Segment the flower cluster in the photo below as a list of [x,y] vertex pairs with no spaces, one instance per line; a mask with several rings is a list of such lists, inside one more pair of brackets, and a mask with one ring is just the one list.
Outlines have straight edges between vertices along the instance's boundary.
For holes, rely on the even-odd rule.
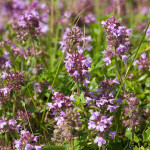
[[24,81],[24,72],[18,72],[16,73],[12,71],[11,72],[7,70],[5,71],[7,72],[3,71],[2,70],[2,74],[0,78],[1,78],[3,83],[0,88],[0,99],[2,103],[3,103],[7,102],[10,97],[10,91],[12,90],[18,92],[22,87],[21,83],[25,82]]
[[41,93],[41,87],[39,83],[35,83],[34,86],[34,90],[36,90],[36,93]]
[[28,28],[29,30],[32,29],[39,27],[39,17],[38,12],[34,11],[26,11],[24,14],[19,17],[18,21],[18,25],[23,28]]
[[[118,80],[115,78],[114,80],[105,78],[103,82],[102,80],[100,83],[100,88],[95,91],[93,91],[91,92],[86,90],[85,93],[86,102],[87,102],[90,109],[90,111],[92,115],[89,120],[88,124],[88,128],[93,130],[93,134],[96,135],[94,142],[98,144],[98,146],[101,146],[106,143],[105,138],[105,132],[106,130],[113,139],[113,137],[115,133],[111,131],[109,131],[109,127],[112,125],[113,115],[110,113],[112,113],[120,106],[116,106],[115,101],[114,103],[115,97],[114,90],[116,86],[116,84],[119,84]],[[121,103],[121,99],[117,99],[118,104],[120,105]],[[100,112],[98,111],[93,111],[93,109],[100,110]]]
[[38,146],[34,144],[34,145],[30,143],[37,143],[38,138],[39,137],[35,136],[28,131],[23,130],[21,131],[21,135],[20,139],[14,141],[14,147],[18,150],[25,149],[26,150],[30,150],[34,149],[37,150],[41,150],[42,148],[42,146]]
[[88,77],[88,69],[90,68],[91,64],[91,62],[89,58],[85,58],[83,55],[83,50],[78,50],[75,54],[71,54],[67,52],[66,55],[65,65],[66,68],[68,73],[69,73],[69,76],[73,76],[72,77],[74,81],[78,81],[81,84],[85,77]]
[[29,48],[25,50],[22,48],[16,47],[11,50],[14,56],[23,57],[26,59],[28,59],[29,56],[34,56],[34,54],[32,54],[32,52]]
[[18,24],[17,33],[19,36],[18,40],[27,40],[25,39],[29,36],[34,37],[38,35],[38,30],[37,30],[39,26],[39,16],[38,12],[37,12],[33,10],[34,11],[25,11],[23,15],[20,16],[18,20]]
[[82,33],[80,29],[74,26],[72,30],[68,29],[67,30],[64,34],[63,39],[64,40],[60,42],[63,53],[65,50],[66,54],[65,61],[65,66],[70,77],[71,75],[74,81],[79,81],[77,82],[82,83],[83,79],[88,77],[88,69],[90,68],[91,64],[90,58],[85,58],[83,54],[83,49],[82,45],[84,44],[84,49],[86,49],[90,51],[92,47],[89,44],[90,40],[91,42],[92,40],[90,36],[88,36],[84,38]]
[[150,61],[148,57],[147,58],[146,53],[143,53],[139,59],[140,60],[135,60],[133,64],[135,67],[136,63],[138,66],[139,71],[140,70],[149,69],[150,67]]
[[[46,33],[48,30],[49,29],[47,24],[48,20],[48,15],[49,11],[47,6],[45,2],[41,2],[41,4],[38,0],[30,1],[32,2],[21,0],[13,0],[9,1],[5,1],[0,5],[1,11],[0,18],[2,22],[7,21],[9,23],[11,23],[16,29],[16,21],[18,21],[18,17],[21,22],[20,23],[18,22],[21,26],[26,24],[24,19],[25,19],[22,14],[25,13],[27,13],[28,20],[29,18],[29,13],[36,12],[40,12],[39,17],[40,20],[38,24],[36,20],[32,21],[26,20],[30,25],[37,26],[37,25],[39,26],[38,28],[41,33]],[[22,34],[24,33],[25,35],[25,30],[21,29],[24,31],[20,32],[18,30],[18,33]],[[5,29],[2,25],[2,28],[0,25],[0,28]],[[2,21],[1,17],[4,18]],[[30,16],[31,18],[31,15]]]
[[31,112],[29,111],[23,112],[22,110],[18,110],[17,113],[17,118],[16,116],[17,120],[22,120],[26,125],[28,123],[28,119],[29,119],[33,118],[31,116]]
[[139,101],[137,97],[135,97],[133,93],[128,93],[130,94],[125,95],[125,99],[127,103],[127,104],[124,108],[124,113],[125,119],[123,120],[123,124],[126,126],[128,126],[132,128],[133,126],[138,125],[139,125],[139,117],[138,119],[139,113],[139,108],[138,110],[137,106],[139,103]]
[[6,84],[6,88],[9,88],[7,89],[12,90],[18,92],[22,87],[21,83],[25,82],[24,81],[24,72],[18,72],[16,73],[12,71],[11,72],[9,71],[7,72],[3,72],[3,77],[2,75],[3,79],[5,79]]
[[15,125],[17,124],[17,122],[14,118],[12,119],[6,119],[8,118],[3,116],[1,120],[0,121],[0,132],[13,132],[11,131],[15,130],[19,131],[19,125]]
[[100,112],[96,111],[95,112],[93,111],[89,121],[88,124],[88,129],[94,129],[95,131],[95,133],[97,136],[94,141],[96,143],[98,143],[98,146],[103,146],[101,145],[106,144],[106,142],[103,137],[104,135],[104,133],[102,132],[107,131],[108,133],[109,129],[107,129],[111,126],[109,125],[112,125],[112,121],[113,117],[112,116],[108,118],[106,115],[100,115]]
[[62,93],[56,92],[55,91],[52,97],[52,101],[53,100],[55,101],[52,103],[47,103],[48,107],[49,107],[49,111],[52,111],[55,116],[57,110],[58,113],[59,112],[63,112],[63,110],[72,106],[72,101],[74,100],[73,97],[75,96],[71,95],[70,97],[68,96],[64,96]]
[[104,62],[106,62],[106,65],[109,65],[111,62],[111,60],[110,60],[113,55],[120,56],[121,56],[123,61],[126,63],[127,58],[128,60],[127,52],[131,49],[131,45],[129,41],[129,36],[130,38],[131,32],[132,30],[127,28],[126,26],[121,26],[117,19],[112,16],[105,21],[103,21],[101,22],[104,28],[107,35],[107,40],[109,44],[108,49],[104,51],[105,55],[103,56],[105,57]]
[[96,20],[93,14],[91,13],[90,13],[86,16],[85,16],[84,20],[86,24],[93,23],[97,22],[96,21]]
[[[91,92],[87,92],[86,95],[87,95],[86,98],[86,102],[87,102],[89,106],[95,106],[99,108],[100,108],[100,110],[104,112],[105,111],[107,110],[108,111],[111,113],[115,111],[118,106],[117,106],[114,104],[115,96],[114,92],[111,90],[113,89],[117,86],[115,85],[120,83],[118,81],[116,78],[113,80],[111,79],[109,80],[105,78],[104,81],[101,81],[100,84],[101,87],[95,91]],[[121,104],[121,103],[118,98],[117,102],[120,104]]]
[[60,142],[67,141],[65,142],[75,139],[79,138],[78,137],[78,131],[80,131],[81,127],[80,114],[78,113],[76,108],[67,108],[65,111],[65,112],[59,114],[59,116],[55,117],[55,119],[57,122],[56,127],[55,125],[54,136],[52,139],[52,140]]
[[9,58],[9,53],[7,52],[6,51],[3,55],[3,57],[0,57],[0,69],[3,69],[1,70],[8,68],[12,68],[12,63],[10,59]]
[[[72,53],[77,51],[75,50],[79,50],[84,48],[85,51],[86,50],[91,51],[92,47],[90,44],[90,43],[92,40],[91,36],[86,36],[84,37],[82,32],[80,28],[78,27],[73,27],[72,29],[68,28],[67,27],[63,35],[62,39],[63,40],[59,42],[61,46],[60,48],[62,49],[62,52],[67,52]],[[84,44],[84,47],[83,46]]]

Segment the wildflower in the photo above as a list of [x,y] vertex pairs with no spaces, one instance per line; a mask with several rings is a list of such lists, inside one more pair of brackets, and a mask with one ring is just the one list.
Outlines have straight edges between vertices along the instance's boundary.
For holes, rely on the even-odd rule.
[[73,100],[73,95],[69,97],[68,96],[64,96],[63,94],[58,92],[54,92],[53,97],[52,95],[52,100],[54,100],[54,102],[52,103],[47,103],[48,108],[49,106],[49,111],[52,111],[54,115],[55,113],[56,115],[56,111],[59,112],[60,112],[64,109],[68,108],[72,106],[72,102],[74,99]]
[[100,147],[104,144],[106,144],[106,141],[101,137],[96,137],[94,141],[94,143],[98,143],[99,148]]
[[41,93],[41,91],[42,93],[41,88],[39,83],[35,83],[34,85],[34,89],[35,89],[37,93]]
[[135,67],[136,63],[138,66],[139,71],[140,70],[149,69],[150,67],[150,61],[146,54],[147,53],[143,53],[139,59],[140,60],[135,60],[133,64]]
[[130,94],[125,95],[126,102],[126,106],[124,107],[124,111],[125,119],[123,120],[123,124],[126,126],[130,126],[132,128],[134,126],[139,124],[139,118],[138,120],[139,112],[139,108],[138,110],[137,106],[139,103],[138,98],[133,95],[135,94],[131,93],[128,93]]
[[[112,62],[110,60],[113,55],[120,56],[121,56],[125,64],[128,58],[126,55],[129,50],[130,52],[131,45],[129,41],[129,38],[131,34],[132,30],[127,28],[126,26],[121,26],[119,22],[118,22],[116,18],[112,17],[111,17],[106,20],[107,21],[102,21],[101,23],[104,28],[107,35],[106,37],[109,44],[108,49],[109,50],[103,52],[106,54],[104,55],[105,59],[102,61],[106,62],[106,65],[108,65]],[[108,56],[107,53],[108,53],[112,54]]]
[[93,23],[95,23],[96,20],[93,14],[91,13],[89,14],[86,16],[85,15],[84,21],[86,24]]
[[14,143],[14,147],[18,149],[19,150],[19,149],[32,150],[34,148],[38,150],[41,150],[43,148],[40,146],[38,146],[34,144],[35,145],[29,144],[33,142],[35,143],[36,142],[37,144],[37,140],[35,142],[35,137],[37,139],[37,137],[33,135],[28,131],[24,130],[21,131],[20,139],[15,140]]
[[2,74],[1,78],[4,79],[6,78],[8,74],[6,72],[2,71],[3,76]]
[[69,73],[69,76],[73,76],[73,80],[78,81],[80,82],[78,83],[81,83],[87,75],[88,71],[88,68],[90,68],[91,62],[92,61],[88,58],[86,58],[83,56],[83,52],[82,51],[78,51],[74,54],[66,53],[67,54],[66,56],[65,65],[66,68],[68,73]]

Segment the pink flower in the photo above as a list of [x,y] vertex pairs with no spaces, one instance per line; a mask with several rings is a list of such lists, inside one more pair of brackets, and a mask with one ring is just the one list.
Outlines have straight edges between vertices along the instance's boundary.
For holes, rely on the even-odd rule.
[[104,144],[106,144],[106,141],[101,137],[96,137],[94,141],[96,144],[97,142],[99,147],[100,147]]

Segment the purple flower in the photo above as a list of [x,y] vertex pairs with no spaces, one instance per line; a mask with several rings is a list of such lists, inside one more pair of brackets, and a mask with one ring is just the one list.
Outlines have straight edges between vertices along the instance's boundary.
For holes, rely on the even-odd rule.
[[84,86],[88,87],[88,84],[91,82],[89,80],[85,79],[83,85]]
[[91,104],[89,103],[93,101],[93,99],[89,97],[86,97],[86,101],[88,104],[89,105]]
[[126,50],[126,46],[125,46],[121,44],[120,44],[117,49],[118,53],[124,53]]
[[109,112],[111,113],[115,111],[117,110],[115,109],[119,106],[116,106],[108,105],[107,110],[111,111]]
[[117,76],[113,81],[113,83],[115,83],[120,84],[117,78]]
[[89,67],[90,67],[92,61],[90,61],[90,58],[89,58],[82,60],[82,66],[86,65],[84,66]]
[[21,139],[17,139],[19,140],[15,140],[14,143],[15,146],[13,146],[19,150],[22,148],[22,144]]
[[88,123],[88,129],[95,129],[96,127],[96,123],[95,122],[90,120]]
[[5,62],[6,69],[7,67],[12,68],[12,67],[11,63],[12,64],[11,60],[9,60]]
[[4,79],[9,75],[5,72],[3,71],[2,71],[3,76],[2,74],[1,78]]
[[128,59],[128,56],[124,55],[122,55],[122,59],[125,64]]
[[96,137],[94,141],[94,143],[98,143],[99,148],[100,147],[104,144],[106,144],[106,141],[101,137]]
[[140,60],[135,60],[133,64],[135,66],[137,63],[138,67],[139,70],[148,69],[150,68],[150,61],[148,57],[147,58],[146,53],[141,54],[141,57],[138,59]]
[[41,93],[41,91],[42,93],[41,88],[39,83],[35,83],[34,85],[34,89],[35,89],[37,93]]
[[[105,29],[105,31],[107,35],[106,37],[109,44],[108,47],[107,53],[105,51],[105,56],[104,63],[105,61],[107,66],[108,65],[111,63],[110,59],[113,55],[120,56],[121,56],[123,61],[126,63],[127,58],[126,53],[131,49],[131,45],[129,41],[129,38],[131,34],[132,30],[127,28],[126,26],[121,26],[119,22],[118,22],[116,18],[112,17],[109,18],[105,21],[103,21],[101,22],[103,26]],[[108,54],[112,54],[110,56],[106,55],[108,53]]]
[[84,20],[86,24],[93,23],[96,21],[96,20],[93,14],[91,13],[89,14],[86,16],[85,16]]
[[16,126],[14,125],[18,122],[14,119],[10,119],[8,122],[9,125]]
[[64,13],[64,17],[69,18],[71,17],[72,13],[70,11],[67,11]]
[[31,150],[35,147],[33,145],[29,144],[28,144],[25,146],[25,150]]
[[148,40],[150,41],[150,26],[149,26],[146,33],[146,36],[148,36]]
[[57,116],[59,117],[55,117],[56,122],[57,120],[57,125],[60,125],[63,121],[64,123],[64,118],[61,116]]
[[110,63],[111,65],[111,61],[109,57],[107,57],[102,60],[106,63],[107,67]]
[[78,78],[79,75],[80,77],[80,75],[77,70],[72,74],[76,77],[74,78]]
[[3,56],[6,60],[9,56],[9,53],[7,52],[6,51],[3,55]]
[[138,59],[137,61],[136,59],[133,64],[134,66],[139,63]]
[[42,150],[42,146],[35,146],[35,150]]
[[5,87],[5,88],[0,89],[2,91],[4,95],[5,97],[6,95],[10,90],[8,89],[10,88]]
[[116,131],[110,131],[109,134],[110,134],[112,139],[114,139],[115,135],[116,135]]
[[0,129],[4,129],[2,128],[7,124],[4,120],[0,120]]
[[21,15],[18,20],[18,25],[23,28],[25,28],[27,24],[25,20],[25,17],[22,15]]
[[146,53],[143,53],[141,56],[142,59],[146,59],[147,58]]

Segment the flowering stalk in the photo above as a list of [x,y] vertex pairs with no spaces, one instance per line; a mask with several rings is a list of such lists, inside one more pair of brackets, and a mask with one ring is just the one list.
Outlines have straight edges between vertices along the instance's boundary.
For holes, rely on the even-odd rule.
[[128,75],[129,71],[135,60],[139,51],[142,44],[146,35],[146,33],[150,24],[150,19],[147,24],[147,26],[144,33],[139,45],[132,60],[131,63],[128,68],[125,75],[123,83],[121,84],[119,89],[116,95],[115,100],[117,99],[122,88],[123,87]]

